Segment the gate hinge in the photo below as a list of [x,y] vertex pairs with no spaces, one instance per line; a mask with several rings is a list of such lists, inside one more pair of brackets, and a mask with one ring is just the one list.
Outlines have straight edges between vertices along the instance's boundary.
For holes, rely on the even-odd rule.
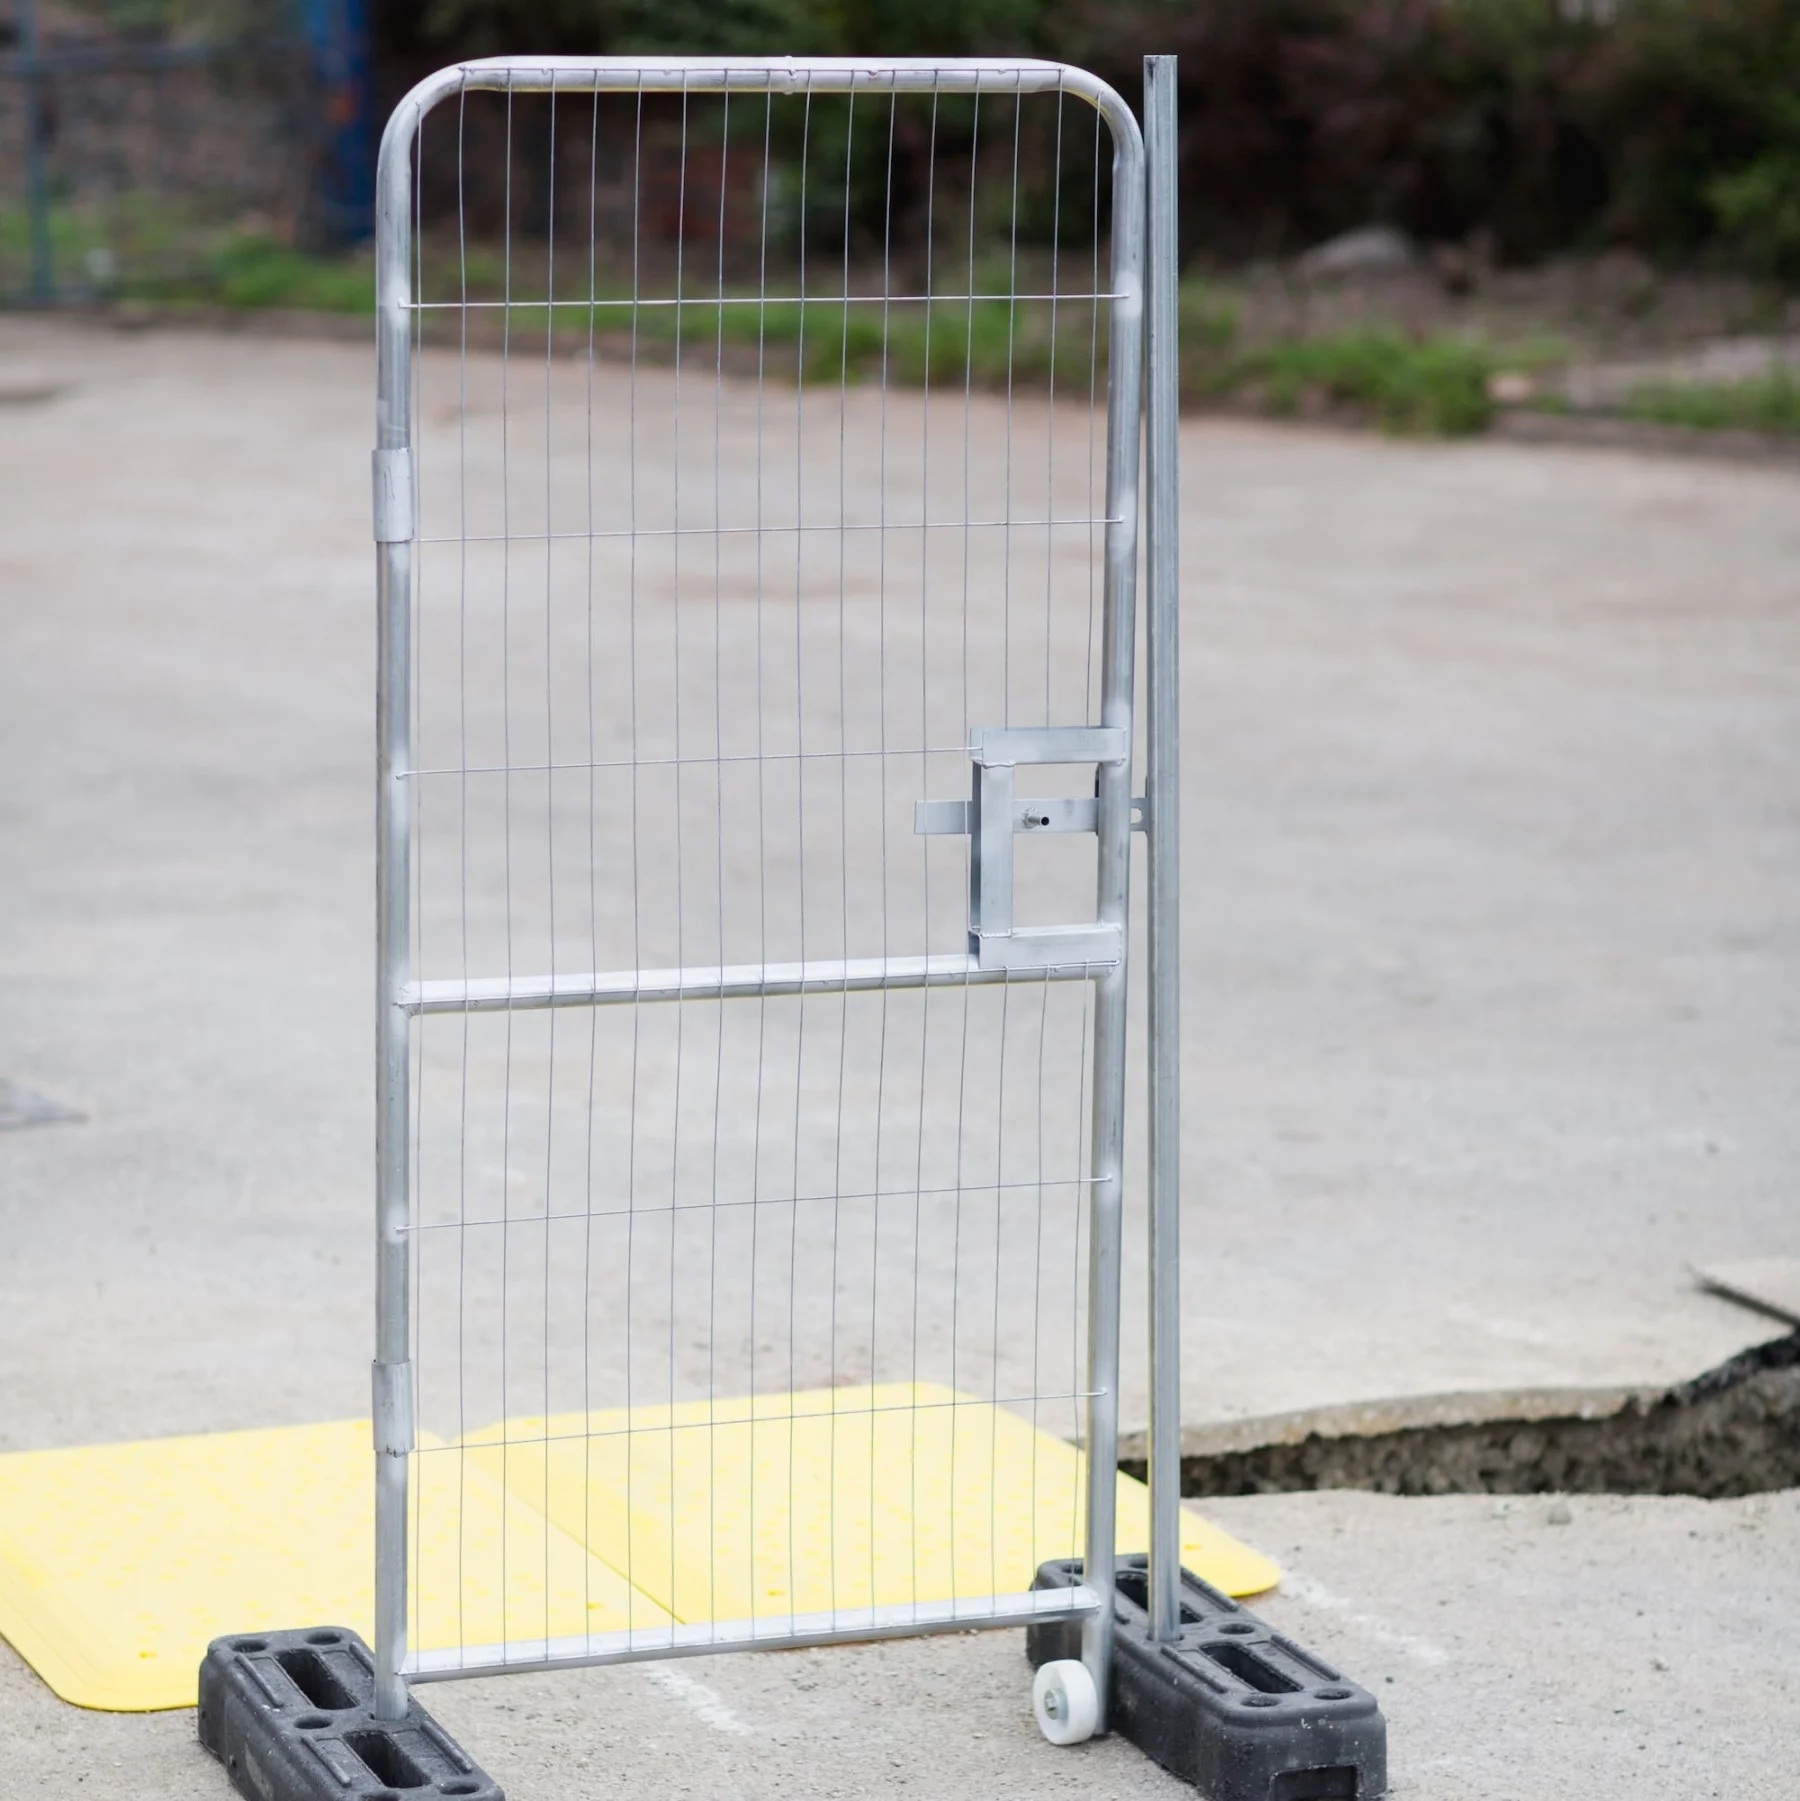
[[374,1362],[372,1366],[372,1428],[374,1447],[378,1454],[405,1456],[414,1449],[414,1431],[412,1381],[413,1367],[409,1360],[401,1363]]
[[1140,832],[1148,831],[1151,813],[1151,804],[1149,794],[1132,797],[1130,804],[1131,810],[1130,830]]
[[377,449],[372,454],[374,540],[379,543],[409,541],[414,535],[415,505],[411,449]]

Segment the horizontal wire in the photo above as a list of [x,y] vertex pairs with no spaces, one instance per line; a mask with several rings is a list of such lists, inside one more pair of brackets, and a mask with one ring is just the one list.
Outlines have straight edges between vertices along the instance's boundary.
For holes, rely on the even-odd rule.
[[[657,1435],[737,1425],[790,1424],[820,1419],[831,1420],[895,1413],[914,1414],[927,1411],[976,1407],[989,1410],[999,1406],[1020,1406],[1095,1399],[1103,1390],[1074,1390],[989,1397],[959,1396],[943,1401],[912,1401],[882,1405],[719,1417],[711,1401],[705,1418],[626,1426],[576,1433],[560,1433],[414,1446],[413,1456],[492,1450],[566,1442],[585,1442],[603,1438]],[[696,1407],[698,1402],[643,1402],[644,1407]]]
[[796,1206],[827,1202],[891,1199],[1090,1186],[1102,1180],[1092,1175],[989,1183],[967,1183],[941,1187],[831,1193],[797,1196],[771,1196],[635,1207],[630,1204],[599,1209],[412,1223],[400,1228],[408,1233],[504,1226],[548,1224],[552,1222],[626,1217],[647,1218],[687,1211],[707,1212],[748,1207]]
[[824,759],[829,760],[876,757],[970,756],[971,746],[963,745],[901,749],[837,749],[817,751],[788,751],[764,750],[759,752],[543,763],[470,766],[433,766],[395,773],[397,779],[474,775],[508,775],[528,773],[577,772],[607,769],[636,769]]
[[940,520],[732,525],[618,529],[420,535],[412,541],[417,544],[534,543],[555,540],[590,542],[605,540],[632,541],[668,538],[883,532],[960,531],[983,529],[1103,528],[1120,522],[1105,515],[1035,518],[946,519]]
[[850,304],[964,304],[998,301],[1059,303],[1112,301],[1125,297],[1118,293],[1084,291],[1068,293],[843,294],[765,295],[716,294],[667,297],[587,297],[548,299],[463,300],[439,302],[405,302],[403,310],[419,312],[434,310],[456,311],[542,309],[626,309],[737,306],[762,307],[780,305],[839,306]]

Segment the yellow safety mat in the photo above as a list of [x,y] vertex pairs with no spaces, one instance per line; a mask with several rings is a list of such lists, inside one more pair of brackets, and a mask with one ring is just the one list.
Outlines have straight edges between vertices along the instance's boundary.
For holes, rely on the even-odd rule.
[[[413,1645],[421,1652],[682,1622],[693,1623],[1020,1591],[1041,1560],[1073,1553],[1081,1543],[1082,1454],[1007,1410],[938,1388],[892,1385],[505,1423],[454,1447],[424,1438],[413,1462]],[[64,1700],[130,1712],[193,1705],[204,1646],[218,1634],[331,1622],[371,1632],[372,1495],[370,1430],[365,1420],[0,1456],[0,1632]],[[1263,1591],[1280,1576],[1270,1561],[1184,1510],[1182,1555],[1187,1567],[1234,1595]],[[1148,1543],[1145,1487],[1120,1477],[1118,1547],[1138,1551]]]
[[[326,1623],[348,1625],[368,1637],[372,1624],[372,1453],[369,1424],[364,1420],[0,1456],[0,1632],[60,1697],[83,1706],[124,1712],[192,1706],[205,1645],[218,1634]],[[641,1596],[629,1612],[627,1587],[616,1573],[495,1483],[428,1447],[415,1460],[414,1592],[430,1599],[417,1641],[424,1649],[542,1635],[615,1630],[667,1619]]]
[[[688,1624],[1025,1592],[1040,1562],[1078,1553],[1084,1530],[1085,1459],[1077,1449],[1003,1407],[932,1385],[894,1384],[610,1412],[516,1419],[466,1439],[470,1462],[606,1557],[633,1585]],[[1261,1592],[1280,1578],[1273,1562],[1184,1508],[1181,1545],[1185,1567],[1234,1596]],[[1117,1488],[1117,1548],[1141,1553],[1148,1545],[1148,1493],[1143,1483],[1121,1474]]]

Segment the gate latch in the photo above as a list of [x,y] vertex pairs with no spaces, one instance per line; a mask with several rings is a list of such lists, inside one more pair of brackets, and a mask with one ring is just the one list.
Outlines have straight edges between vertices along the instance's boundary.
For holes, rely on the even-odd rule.
[[1013,921],[1013,838],[1017,833],[1098,831],[1098,803],[1094,796],[1021,800],[1015,793],[1015,768],[1020,765],[1080,764],[1115,765],[1128,760],[1130,738],[1122,727],[976,728],[971,734],[972,790],[970,801],[920,801],[915,804],[914,832],[920,835],[967,835],[969,839],[969,951],[981,969],[1044,969],[1117,964],[1122,952],[1122,930],[1117,924],[1099,922],[1069,926],[1015,928]]

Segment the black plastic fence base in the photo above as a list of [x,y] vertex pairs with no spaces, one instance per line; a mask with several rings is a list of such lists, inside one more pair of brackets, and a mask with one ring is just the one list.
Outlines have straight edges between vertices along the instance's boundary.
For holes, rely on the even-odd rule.
[[472,1801],[504,1801],[502,1791],[412,1697],[404,1722],[382,1723],[373,1714],[373,1659],[358,1634],[337,1626],[221,1637],[211,1644],[200,1669],[198,1730],[201,1744],[224,1764],[237,1791],[249,1801],[420,1801],[454,1795]]
[[[1148,1632],[1146,1557],[1119,1558],[1115,1599],[1115,1644],[1109,1726],[1213,1801],[1375,1801],[1387,1792],[1386,1725],[1373,1695],[1184,1569],[1180,1641],[1152,1642]],[[1057,1621],[1028,1628],[1027,1653],[1033,1665],[1080,1656],[1080,1622]],[[1077,1558],[1041,1565],[1033,1587],[1058,1588],[1080,1584],[1082,1565]]]

